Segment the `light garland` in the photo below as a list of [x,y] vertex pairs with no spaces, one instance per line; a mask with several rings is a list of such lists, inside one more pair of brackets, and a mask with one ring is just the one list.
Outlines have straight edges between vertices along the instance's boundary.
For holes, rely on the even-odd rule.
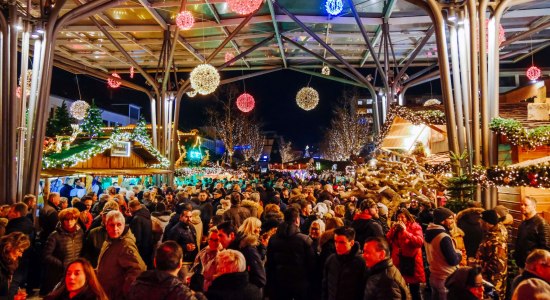
[[72,116],[73,117],[78,120],[83,120],[86,116],[87,112],[90,107],[90,105],[86,102],[82,100],[78,100],[74,102],[73,102],[70,108],[70,112]]
[[227,3],[230,9],[234,12],[238,14],[245,15],[249,14],[255,11],[260,7],[263,2],[263,0],[227,0]]
[[314,109],[317,105],[319,101],[319,96],[318,92],[314,89],[310,87],[305,87],[301,89],[297,92],[296,98],[296,102],[300,108],[301,108],[307,111]]
[[119,74],[115,72],[110,75],[112,76],[107,79],[107,84],[108,82],[109,87],[114,88],[119,88],[122,83],[120,79],[121,78]]
[[334,16],[339,14],[341,13],[343,8],[343,4],[342,0],[327,0],[325,4],[325,6],[327,13]]
[[424,102],[423,106],[428,106],[441,105],[441,101],[440,101],[436,99],[430,99],[425,102]]
[[497,134],[500,134],[506,137],[508,141],[511,145],[527,147],[529,149],[533,149],[536,147],[546,145],[550,145],[550,126],[542,126],[532,129],[526,129],[519,121],[512,119],[506,119],[498,117],[492,120],[489,126],[489,128]]
[[534,81],[540,78],[541,74],[541,70],[537,67],[534,65],[527,69],[526,74],[527,78],[532,81]]
[[255,101],[253,96],[247,93],[243,93],[237,98],[236,103],[238,109],[245,113],[249,112],[253,109],[255,105]]
[[[224,60],[226,63],[234,59],[235,58],[235,54],[234,56],[233,52],[226,52],[224,56]],[[235,64],[234,63],[234,62],[230,64],[230,66]]]
[[208,64],[200,64],[192,70],[190,75],[191,87],[195,90],[200,94],[205,95],[209,94],[215,91],[218,86],[220,82],[220,76],[217,70],[212,65]]
[[195,20],[191,12],[189,11],[184,10],[179,13],[176,18],[176,24],[180,30],[188,30],[192,28],[194,24]]
[[330,68],[327,66],[323,66],[322,70],[321,71],[322,74],[328,76],[330,75]]
[[186,92],[186,93],[188,97],[192,98],[196,96],[197,95],[197,91],[196,90],[192,90],[188,92]]
[[471,177],[476,182],[488,186],[496,186],[521,187],[550,188],[550,163],[544,163],[542,164],[534,165],[523,167],[505,167],[495,166],[486,169],[480,166],[476,166],[473,171]]
[[89,143],[94,143],[91,147],[68,157],[60,159],[54,159],[55,155],[45,156],[43,159],[43,165],[44,169],[70,167],[87,160],[110,149],[117,141],[128,141],[132,140],[138,142],[157,159],[160,163],[148,166],[152,168],[168,168],[171,162],[165,157],[153,146],[149,136],[145,135],[126,132],[114,132],[108,140],[99,140],[89,141]]

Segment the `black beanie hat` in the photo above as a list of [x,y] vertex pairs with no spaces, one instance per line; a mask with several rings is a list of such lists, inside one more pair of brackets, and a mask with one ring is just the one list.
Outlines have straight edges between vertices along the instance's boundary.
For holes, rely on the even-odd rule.
[[81,202],[77,202],[74,204],[74,208],[78,209],[81,212],[85,211],[87,208],[85,204]]
[[440,224],[441,222],[454,215],[454,213],[450,210],[444,207],[438,207],[440,208],[436,208],[433,213],[434,218],[433,219],[435,224]]
[[486,210],[482,212],[482,220],[490,224],[494,225],[498,224],[499,220],[498,214],[497,214],[495,210]]

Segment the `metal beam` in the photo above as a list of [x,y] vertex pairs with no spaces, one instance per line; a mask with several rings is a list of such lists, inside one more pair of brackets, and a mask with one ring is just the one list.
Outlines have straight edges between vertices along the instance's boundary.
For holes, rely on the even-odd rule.
[[276,67],[270,69],[253,73],[243,75],[231,78],[225,79],[220,81],[220,85],[223,85],[237,81],[259,76],[278,71],[283,69],[280,67]]
[[218,70],[221,70],[232,64],[238,60],[245,57],[247,55],[254,51],[269,41],[273,39],[273,34],[272,36],[263,40],[262,41],[243,52],[232,59],[226,62],[220,66],[219,65]]
[[513,63],[517,63],[517,62],[522,60],[533,55],[538,52],[550,46],[550,43],[546,42],[548,43],[543,43],[536,48],[531,51],[514,59],[513,62]]
[[168,30],[169,27],[167,23],[161,15],[152,7],[150,2],[147,0],[138,0],[138,2],[142,4],[142,5],[151,15],[157,22],[162,28],[164,30]]
[[[395,6],[396,0],[391,0],[385,5],[384,9],[383,18],[386,23],[390,22],[390,17],[392,13]],[[376,45],[376,43],[380,41],[379,40],[381,36],[382,30],[382,26],[378,25],[375,31],[374,37],[371,41],[371,45]],[[370,51],[366,51],[362,60],[361,61],[360,66],[363,66],[367,60],[371,52]],[[352,3],[349,4],[352,5]]]
[[301,69],[295,67],[291,67],[288,69],[298,72],[310,75],[337,82],[355,86],[368,89],[369,88],[365,85],[357,82],[349,80],[334,76],[327,76],[317,72]]
[[230,41],[231,41],[233,37],[237,35],[240,30],[246,25],[247,25],[259,8],[257,10],[253,12],[244,19],[222,43],[207,57],[206,62],[210,62],[225,46]]
[[[208,7],[213,15],[216,21],[216,23],[221,24],[221,19],[219,14],[214,5],[209,2],[211,0],[205,0],[205,3],[206,1]],[[236,50],[237,54],[241,54],[239,47],[234,40],[233,38],[230,42],[234,49]],[[230,33],[226,27],[222,27],[222,31],[224,32],[225,37],[229,37]],[[250,68],[250,64],[243,58],[243,61],[245,65],[249,68]]]
[[276,20],[275,14],[272,2],[269,0],[267,0],[268,5],[273,24],[274,29],[275,31],[275,35],[277,39],[277,43],[279,48],[280,55],[283,62],[284,68],[288,68],[284,50],[281,39],[281,35],[279,31],[278,24]]
[[98,65],[95,65],[91,62],[84,58],[74,56],[72,53],[64,49],[60,46],[56,46],[55,48],[60,52],[64,54],[72,59],[76,60],[87,66],[92,68],[101,70],[105,72],[108,72],[108,70]]
[[[404,66],[401,68],[399,72],[395,78],[396,82],[400,79],[413,61],[420,52],[431,37],[435,31],[435,27],[431,26],[426,33],[425,37],[417,44],[416,48],[412,51],[410,55],[406,55],[411,58],[409,58]],[[403,60],[407,59],[407,57],[406,57],[398,64],[400,65],[401,64]]]
[[531,36],[549,27],[550,27],[550,22],[546,22],[523,32],[515,35],[506,39],[501,45],[501,47],[504,47],[509,45],[517,41]]

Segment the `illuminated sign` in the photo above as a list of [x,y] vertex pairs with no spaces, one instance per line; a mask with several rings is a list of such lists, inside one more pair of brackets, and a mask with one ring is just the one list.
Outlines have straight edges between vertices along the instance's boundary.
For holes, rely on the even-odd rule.
[[111,156],[116,157],[130,157],[131,144],[132,143],[128,142],[116,141],[118,142],[114,142],[113,146],[111,148]]

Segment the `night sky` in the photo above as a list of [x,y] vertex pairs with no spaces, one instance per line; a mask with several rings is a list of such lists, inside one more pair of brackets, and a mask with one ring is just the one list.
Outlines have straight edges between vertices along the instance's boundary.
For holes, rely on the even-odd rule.
[[[257,104],[253,112],[262,121],[264,130],[274,130],[295,145],[302,148],[306,145],[316,144],[320,142],[323,136],[324,129],[329,126],[333,108],[338,104],[338,98],[342,96],[344,90],[354,88],[344,84],[288,70],[283,70],[248,79],[245,82],[247,92],[254,96]],[[83,100],[90,102],[93,98],[100,108],[127,114],[127,106],[112,104],[136,104],[143,108],[142,112],[150,122],[150,107],[148,98],[143,93],[122,87],[113,90],[107,86],[106,82],[86,75],[77,75]],[[208,107],[215,105],[213,97],[197,95],[194,99],[184,95],[181,103],[180,120],[180,129],[187,130],[205,125],[207,119],[205,113]],[[75,75],[59,69],[54,69],[51,91],[52,94],[72,99],[79,99],[79,95]],[[295,101],[296,94],[300,88],[307,86],[311,79],[310,86],[316,89],[320,95],[319,105],[315,109],[306,112],[298,107]],[[409,89],[406,95],[430,94],[430,87],[434,95],[440,95],[440,81],[433,81],[431,87],[428,83]],[[550,48],[535,54],[534,60],[539,67],[550,68]],[[501,65],[501,68],[527,68],[531,63],[531,59],[525,59],[514,65]],[[242,75],[241,71],[235,72],[225,72],[221,74],[222,80]],[[144,79],[137,76],[132,82],[145,86]],[[359,89],[360,95],[367,97],[371,97],[366,90]],[[180,78],[188,79],[188,73],[179,73]],[[365,75],[369,73],[374,74],[374,70],[360,70]],[[412,74],[420,70],[411,68],[407,73]],[[243,82],[239,81],[238,85],[243,91]],[[128,74],[122,74],[123,78],[129,80]]]

